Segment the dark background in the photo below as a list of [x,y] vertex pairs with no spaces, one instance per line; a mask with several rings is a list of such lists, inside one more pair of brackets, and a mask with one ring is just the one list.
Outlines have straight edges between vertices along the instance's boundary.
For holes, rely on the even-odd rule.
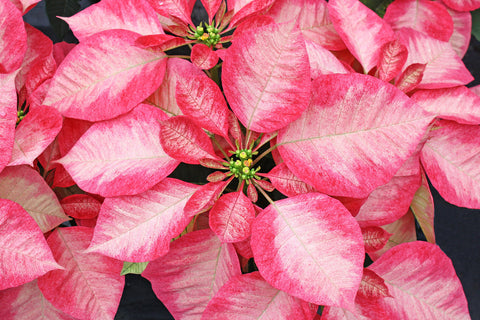
[[[435,230],[437,243],[452,260],[456,271],[462,283],[469,305],[472,320],[480,320],[480,210],[473,210],[456,207],[444,201],[435,190],[432,190],[435,202]],[[115,320],[122,320],[173,319],[163,305],[155,296],[151,288],[149,281],[137,275],[127,275],[125,288]],[[54,33],[47,18],[44,0],[24,16],[25,21],[41,30],[56,42],[61,40]],[[472,36],[470,46],[463,60],[475,79],[469,86],[480,85],[480,43]],[[202,20],[206,20],[205,15],[198,0],[192,16],[195,24]],[[80,0],[80,5],[83,9],[96,0]],[[70,42],[75,40],[71,33],[67,33],[63,40]]]

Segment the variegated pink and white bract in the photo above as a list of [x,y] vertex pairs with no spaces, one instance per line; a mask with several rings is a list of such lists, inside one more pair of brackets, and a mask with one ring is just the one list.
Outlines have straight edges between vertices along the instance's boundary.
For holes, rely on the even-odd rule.
[[[458,1],[394,0],[382,18],[357,0],[201,0],[209,19],[196,27],[191,18],[194,0],[103,0],[70,17],[64,17],[80,43],[55,45],[37,29],[23,22],[22,15],[38,2],[34,0],[0,0],[0,165],[0,319],[114,319],[123,293],[126,273],[138,273],[151,282],[153,291],[176,319],[470,319],[466,297],[450,260],[435,243],[434,206],[428,180],[447,202],[460,206],[480,210],[480,89],[466,87],[474,79],[461,60],[468,46],[472,21],[467,11],[480,7],[478,0]],[[421,227],[427,241],[417,241],[415,222]],[[187,55],[172,51],[184,47]]]

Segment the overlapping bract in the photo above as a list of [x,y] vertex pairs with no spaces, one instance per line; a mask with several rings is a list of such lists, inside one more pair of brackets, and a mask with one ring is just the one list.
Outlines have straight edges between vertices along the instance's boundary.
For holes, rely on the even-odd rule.
[[[72,17],[66,19],[81,43],[76,46],[54,45],[36,29],[23,23],[22,16],[36,1],[0,1],[0,24],[6,32],[0,39],[0,217],[5,227],[0,239],[7,249],[4,260],[15,265],[19,275],[4,267],[0,303],[9,304],[4,317],[44,317],[44,313],[21,313],[18,307],[30,296],[32,308],[42,302],[58,319],[113,319],[122,291],[121,260],[132,262],[151,261],[143,275],[152,282],[153,290],[177,319],[220,319],[230,312],[236,312],[235,319],[258,317],[312,319],[318,304],[326,306],[322,319],[372,319],[469,318],[464,294],[448,258],[435,245],[416,242],[415,217],[430,242],[434,243],[433,206],[426,176],[446,200],[461,207],[480,208],[480,180],[478,91],[463,87],[473,79],[460,59],[469,43],[471,16],[453,10],[471,10],[479,5],[478,1],[444,1],[450,8],[439,2],[412,0],[394,1],[383,19],[356,0],[303,1],[273,0],[202,1],[210,21],[223,30],[238,29],[222,39],[233,43],[227,49],[222,42],[210,47],[191,37],[191,0],[101,2]],[[238,181],[229,164],[236,152],[269,142],[276,147],[273,170]],[[218,170],[199,186],[167,177],[181,162]],[[189,43],[194,43],[190,61],[167,57],[166,50]],[[258,207],[255,202],[274,187],[288,198],[270,200],[270,206]],[[260,272],[239,275],[248,268],[247,258],[253,258]],[[69,216],[75,219],[76,227],[58,228]],[[256,168],[255,157],[242,164],[247,171]],[[365,251],[375,263],[363,270]],[[34,240],[35,247],[25,246],[25,239]],[[42,234],[53,230],[46,244]],[[223,60],[219,77],[217,59]],[[449,283],[441,290],[435,290],[440,283]],[[27,273],[26,263],[36,267]]]

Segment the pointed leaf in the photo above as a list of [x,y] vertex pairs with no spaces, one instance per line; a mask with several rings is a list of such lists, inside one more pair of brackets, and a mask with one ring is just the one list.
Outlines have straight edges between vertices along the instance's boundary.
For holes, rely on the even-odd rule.
[[377,71],[379,79],[383,80],[388,82],[394,78],[399,74],[407,59],[408,53],[407,48],[403,45],[396,39],[396,40],[389,42],[382,46],[379,57],[379,61],[377,65]]
[[104,0],[83,10],[71,17],[62,19],[67,22],[77,38],[82,42],[92,35],[105,30],[116,29],[130,30],[142,35],[163,34],[163,30],[157,16],[149,4],[143,0],[124,0],[119,2],[114,0]]
[[204,185],[199,188],[192,196],[188,201],[185,206],[185,212],[189,215],[196,215],[206,211],[210,209],[223,191],[232,179],[232,178],[226,181],[211,182]]
[[216,155],[212,143],[208,135],[190,118],[186,116],[175,116],[177,117],[172,117],[160,123],[160,140],[163,150],[171,157],[179,161],[190,164],[199,164],[199,160],[206,158],[222,161]]
[[147,0],[156,12],[163,16],[168,18],[168,17],[172,16],[179,19],[187,25],[193,25],[190,17],[193,7],[191,8],[188,0]]
[[466,68],[463,63],[448,43],[432,38],[422,33],[409,28],[403,28],[397,32],[401,41],[407,48],[409,53],[405,66],[409,66],[416,63],[427,64],[422,79],[417,88],[430,89],[452,87],[466,84],[473,80],[472,76]]
[[152,283],[153,290],[158,298],[163,302],[175,319],[199,319],[208,303],[220,288],[231,278],[241,274],[238,258],[233,245],[226,243],[222,244],[211,230],[207,229],[188,233],[172,243],[170,251],[164,256],[149,263],[142,275]]
[[271,132],[283,127],[300,116],[307,106],[310,95],[310,78],[308,57],[304,42],[299,30],[286,24],[281,25],[271,24],[260,28],[242,33],[227,51],[222,69],[222,82],[226,97],[233,111],[245,127],[251,130],[259,132]]
[[470,319],[468,311],[467,301],[460,282],[456,274],[451,261],[441,250],[438,246],[425,242],[416,241],[399,245],[386,253],[368,268],[383,278],[393,299],[384,299],[382,302],[388,315],[389,319],[401,319],[405,320],[416,319]]
[[76,319],[55,308],[43,295],[38,287],[36,279],[35,280],[24,284],[24,285],[0,291],[0,318],[4,319],[19,320],[76,320]]
[[69,118],[64,118],[62,128],[58,135],[58,145],[61,156],[65,156],[80,138],[92,125],[92,123],[87,121]]
[[273,287],[264,280],[258,271],[248,274],[240,275],[232,278],[220,289],[208,305],[201,319],[229,319],[233,320],[262,319],[276,319],[305,320],[312,319],[315,311],[308,302],[303,301]]
[[[140,105],[131,112],[120,117],[107,121],[94,123],[78,141],[68,154],[57,161],[62,164],[80,187],[87,192],[99,194],[105,197],[136,194],[146,190],[165,178],[176,168],[179,162],[171,158],[163,151],[159,140],[160,126],[157,120],[164,120],[167,116],[158,109],[147,105]],[[99,141],[108,142],[108,145],[98,143]]]
[[363,272],[362,280],[360,284],[359,290],[357,294],[367,299],[377,299],[389,296],[388,288],[383,279],[373,271],[369,269],[365,268]]
[[0,0],[0,30],[2,30],[2,35],[0,41],[0,74],[10,73],[16,70],[21,66],[27,47],[27,37],[22,17],[22,13],[14,6],[10,0]]
[[[390,26],[374,12],[357,0],[330,0],[329,5],[330,18],[335,28],[343,40],[350,51],[361,64],[365,72],[368,73],[377,64],[381,48],[386,43],[394,40],[394,33]],[[355,19],[350,18],[355,15]]]
[[394,247],[402,243],[411,242],[417,240],[416,233],[415,220],[413,215],[410,209],[405,215],[396,221],[381,227],[391,235],[388,241],[385,246],[381,249],[375,252],[370,252],[368,253],[371,259],[375,261],[382,255],[389,250]]
[[179,235],[185,228],[190,221],[192,216],[184,212],[185,203],[198,188],[198,186],[175,179],[167,178],[161,182],[145,192],[131,196],[123,196],[105,199],[100,212],[94,234],[88,252],[98,252],[123,261],[138,262],[151,261],[167,253],[169,249],[171,239]]
[[236,0],[234,1],[228,1],[228,7],[229,11],[233,9],[233,16],[230,22],[230,27],[233,27],[248,17],[267,9],[273,4],[275,0]]
[[403,92],[408,93],[417,87],[421,83],[426,68],[426,64],[414,63],[406,68],[403,72],[398,78],[395,84],[396,87]]
[[480,209],[480,154],[478,150],[480,143],[480,127],[477,125],[463,125],[450,121],[441,121],[431,135],[424,146],[421,153],[421,158],[424,169],[431,182],[445,200],[455,205],[464,207]]
[[151,51],[137,47],[134,43],[139,34],[130,31],[120,30],[109,30],[95,35],[82,42],[73,49],[59,67],[53,79],[43,104],[57,108],[63,116],[91,121],[110,119],[129,111],[154,92],[162,82],[166,61],[164,53]]
[[431,243],[435,244],[434,219],[434,203],[433,199],[427,179],[425,174],[422,169],[422,184],[415,194],[411,204],[411,209],[421,229],[427,240]]
[[251,232],[251,225],[255,217],[255,211],[252,202],[241,192],[232,192],[223,195],[217,200],[210,211],[209,219],[210,227],[216,234],[222,242],[236,242],[241,241],[249,237]]
[[16,165],[27,164],[32,166],[34,161],[47,147],[55,138],[59,132],[62,126],[63,119],[56,109],[46,106],[40,106],[35,108],[30,108],[28,113],[18,126],[15,132],[15,141],[11,159],[9,165]]
[[458,86],[460,87],[429,90],[421,90],[414,93],[412,97],[415,101],[427,111],[435,115],[440,118],[448,120],[453,120],[459,123],[466,124],[480,124],[480,97],[464,86]]
[[93,235],[93,229],[84,227],[58,228],[48,237],[47,241],[52,250],[54,256],[65,269],[53,271],[38,279],[38,286],[46,298],[57,308],[74,317],[88,320],[99,319],[114,319],[122,295],[125,279],[120,274],[123,262],[95,253],[84,253]]
[[72,217],[79,219],[91,219],[97,217],[99,212],[102,205],[99,201],[91,196],[84,194],[73,194],[75,195],[68,196],[62,199],[60,203],[66,214]]
[[0,174],[0,198],[8,199],[16,202],[24,208],[37,223],[43,233],[51,230],[62,223],[68,220],[55,194],[46,183],[44,179],[40,176],[38,172],[27,166],[22,166],[6,167]]
[[443,41],[448,41],[453,33],[453,20],[444,5],[440,3],[426,0],[398,0],[389,5],[384,16],[384,20],[388,22],[395,31],[405,27],[414,29],[436,39]]
[[264,174],[272,183],[276,189],[285,195],[289,197],[310,192],[314,192],[316,190],[314,188],[301,180],[292,173],[285,164],[286,163],[281,163],[272,169],[268,174]]
[[80,2],[76,0],[45,0],[45,7],[47,16],[55,34],[59,39],[63,39],[69,30],[68,25],[58,17],[63,17],[70,16],[76,13],[81,10]]
[[257,217],[252,227],[252,237],[251,244],[256,264],[261,274],[271,285],[292,295],[313,303],[324,305],[336,305],[351,309],[362,275],[364,252],[363,240],[359,226],[347,210],[336,200],[325,195],[317,193],[308,193],[274,202],[260,213]]
[[[357,74],[337,75],[324,75],[313,82],[313,92],[309,107],[299,119],[280,131],[278,137],[279,151],[287,166],[295,175],[321,192],[332,195],[364,198],[379,186],[388,182],[398,170],[406,159],[414,152],[432,118],[422,111],[422,109],[401,92],[389,84],[369,76]],[[394,154],[384,151],[395,150]],[[376,141],[374,145],[365,142]]]
[[176,60],[172,68],[176,74],[176,91],[175,95],[177,103],[183,114],[187,115],[201,127],[213,133],[227,137],[228,127],[228,108],[222,93],[218,85],[199,69],[192,64],[185,60]]
[[0,266],[0,290],[20,285],[28,282],[52,270],[61,269],[55,260],[49,248],[41,231],[36,223],[20,205],[10,200],[4,199],[0,199],[0,240],[0,259],[2,263]]
[[383,248],[386,244],[391,235],[391,234],[386,231],[380,227],[374,226],[370,226],[361,229],[365,245],[365,251],[368,253],[377,251]]
[[121,274],[122,276],[128,274],[142,274],[144,271],[149,262],[148,261],[146,262],[135,263],[131,262],[124,262],[123,268],[121,272]]
[[[17,118],[17,97],[14,80],[17,72],[15,72],[8,74],[0,74],[0,94],[2,97],[0,100],[0,173],[7,164],[8,164],[11,158],[12,151],[14,144],[15,129]],[[18,10],[15,7],[14,10]]]
[[219,8],[221,4],[222,0],[201,0],[202,3],[207,12],[209,18],[209,22],[211,22],[215,14]]

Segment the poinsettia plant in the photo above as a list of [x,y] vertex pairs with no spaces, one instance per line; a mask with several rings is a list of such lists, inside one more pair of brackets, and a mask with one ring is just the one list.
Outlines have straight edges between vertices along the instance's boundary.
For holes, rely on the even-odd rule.
[[[461,61],[470,40],[471,18],[467,11],[480,7],[480,1],[395,0],[388,6],[383,18],[357,0],[201,0],[209,19],[195,26],[190,17],[195,0],[103,0],[65,20],[78,38],[79,44],[55,43],[21,18],[38,1],[0,0],[0,22],[3,32],[0,41],[0,214],[1,227],[0,302],[2,319],[114,319],[122,293],[125,273],[138,273],[150,281],[154,292],[176,319],[470,319],[467,302],[451,261],[435,243],[433,202],[428,179],[446,200],[458,206],[480,209],[480,89],[465,87],[473,78]],[[427,241],[417,241],[415,223],[419,224]]]

